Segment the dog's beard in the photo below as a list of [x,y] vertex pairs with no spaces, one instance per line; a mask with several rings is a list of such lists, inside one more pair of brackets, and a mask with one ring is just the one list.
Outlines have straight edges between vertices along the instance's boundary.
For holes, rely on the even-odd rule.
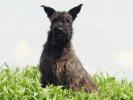
[[71,40],[69,34],[67,33],[61,33],[57,35],[55,32],[53,35],[53,44],[58,47],[63,47],[64,46],[65,47],[70,41]]

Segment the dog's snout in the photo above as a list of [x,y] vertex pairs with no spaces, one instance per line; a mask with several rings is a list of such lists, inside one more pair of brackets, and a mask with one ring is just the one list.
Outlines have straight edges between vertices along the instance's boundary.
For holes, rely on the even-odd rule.
[[56,27],[55,29],[55,33],[56,32],[58,33],[63,32],[63,28],[61,27]]

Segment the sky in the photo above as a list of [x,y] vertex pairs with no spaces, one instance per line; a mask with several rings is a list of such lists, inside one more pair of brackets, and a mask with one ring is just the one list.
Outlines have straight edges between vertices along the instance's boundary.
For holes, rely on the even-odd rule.
[[107,72],[112,75],[114,75],[120,79],[125,77],[129,80],[133,81],[133,22],[133,5],[132,7],[133,1],[131,0],[69,0],[65,1],[61,0],[0,0],[0,59],[0,66],[5,62],[12,67],[19,67],[23,68],[27,65],[36,65],[39,63],[39,59],[43,48],[42,47],[46,40],[47,36],[47,31],[49,30],[50,22],[42,8],[39,6],[44,5],[52,7],[58,11],[67,11],[72,8],[82,3],[83,5],[80,13],[79,13],[77,18],[74,22],[73,26],[74,30],[74,35],[72,41],[75,51],[77,55],[80,59],[86,70],[91,74],[102,71],[106,73]]

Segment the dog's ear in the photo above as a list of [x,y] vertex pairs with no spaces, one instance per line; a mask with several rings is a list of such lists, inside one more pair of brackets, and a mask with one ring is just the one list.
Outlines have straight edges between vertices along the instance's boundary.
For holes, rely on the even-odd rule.
[[81,4],[69,10],[68,13],[70,13],[73,19],[74,20],[77,16],[77,15],[80,11],[83,4]]
[[50,18],[52,14],[56,12],[53,8],[45,6],[46,5],[41,5],[42,8],[43,6],[45,13],[46,11],[47,16]]

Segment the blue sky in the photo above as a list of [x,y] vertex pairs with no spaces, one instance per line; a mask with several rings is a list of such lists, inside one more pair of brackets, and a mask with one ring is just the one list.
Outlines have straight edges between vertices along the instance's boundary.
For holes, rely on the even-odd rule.
[[78,5],[78,4],[82,3],[84,4],[80,13],[75,21],[73,25],[74,29],[74,35],[72,40],[76,53],[82,62],[84,66],[88,71],[88,72],[92,74],[98,71],[108,72],[113,75],[117,75],[120,78],[126,77],[130,80],[133,80],[133,38],[133,6],[132,7],[133,1],[131,0],[73,0],[69,0],[65,1],[61,0],[39,0],[41,1],[33,0],[1,0],[0,3],[0,43],[1,47],[0,52],[0,66],[5,62],[11,66],[18,66],[23,67],[28,64],[31,65],[38,64],[40,55],[42,50],[42,46],[46,40],[47,34],[48,29],[50,24],[48,19],[42,8],[39,6],[43,4],[52,7],[57,10],[63,11],[64,10],[66,11],[73,7]]

